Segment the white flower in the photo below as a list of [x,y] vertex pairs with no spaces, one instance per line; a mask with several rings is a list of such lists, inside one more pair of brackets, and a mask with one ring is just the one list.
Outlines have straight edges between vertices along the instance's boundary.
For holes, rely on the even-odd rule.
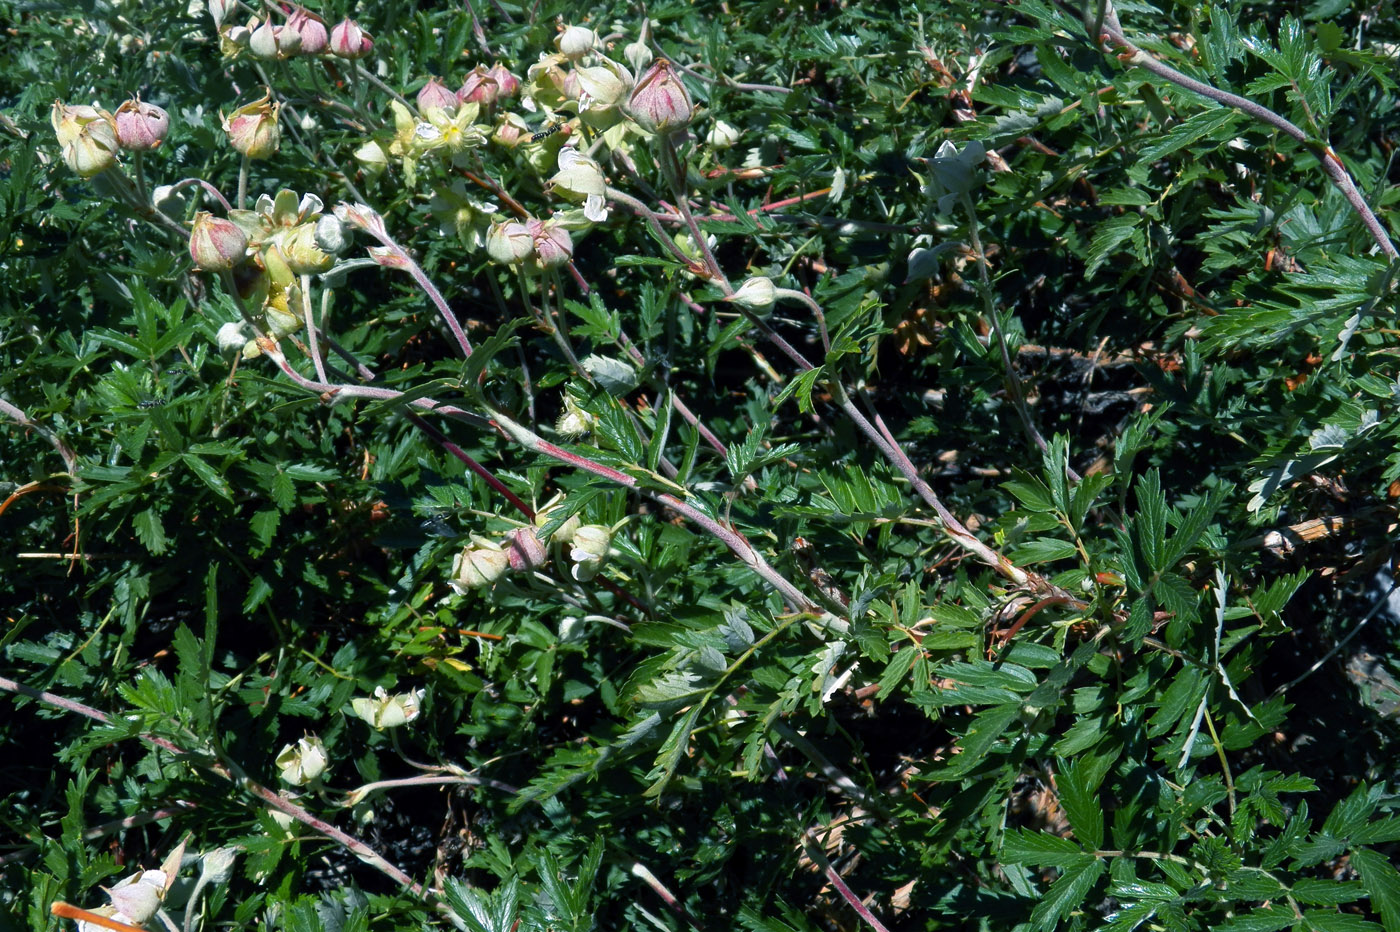
[[113,905],[117,911],[113,918],[134,925],[143,925],[153,917],[159,908],[167,886],[168,875],[162,870],[147,870],[129,876],[107,891]]
[[570,558],[575,564],[572,570],[573,577],[580,582],[587,581],[594,577],[608,556],[612,533],[609,527],[598,525],[583,525],[574,533],[570,546]]
[[295,745],[286,745],[274,760],[282,778],[285,782],[298,786],[307,784],[319,779],[327,767],[328,759],[324,745],[318,737],[311,736],[300,738]]
[[735,145],[741,137],[740,130],[721,120],[717,120],[708,133],[706,139],[707,143],[713,148],[720,149],[728,149]]
[[377,687],[372,698],[357,697],[351,701],[352,713],[376,729],[396,727],[416,719],[420,713],[421,700],[425,694],[423,689],[403,694],[389,695],[382,686]]

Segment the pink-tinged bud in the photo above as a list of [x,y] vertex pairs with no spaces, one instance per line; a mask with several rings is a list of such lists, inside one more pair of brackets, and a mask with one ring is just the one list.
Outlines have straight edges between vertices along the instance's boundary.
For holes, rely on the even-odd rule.
[[117,140],[122,148],[133,151],[145,151],[157,148],[165,138],[169,127],[169,115],[161,108],[135,98],[121,104],[114,115]]
[[494,103],[500,93],[500,88],[485,66],[478,65],[468,75],[456,95],[458,100],[463,103],[476,102],[484,105]]
[[533,239],[535,252],[540,265],[545,268],[553,268],[567,263],[572,256],[573,246],[569,232],[554,222],[531,219],[526,225]]
[[688,125],[694,114],[694,106],[686,89],[673,65],[667,59],[657,59],[637,83],[628,100],[628,113],[642,128],[652,133],[665,134]]
[[115,164],[118,143],[114,117],[104,110],[89,106],[67,106],[55,99],[51,112],[51,122],[65,162],[75,173],[85,178],[93,177]]
[[270,61],[279,59],[279,52],[276,32],[276,28],[269,19],[263,22],[252,31],[249,41],[248,48],[252,55],[261,60]]
[[511,532],[507,535],[508,545],[507,551],[511,568],[517,571],[537,568],[547,561],[547,551],[537,535],[534,528],[526,527]]
[[229,220],[215,217],[210,212],[200,211],[195,216],[189,244],[190,254],[196,266],[202,270],[218,272],[230,270],[245,258],[248,244],[248,237],[241,228]]
[[295,33],[300,38],[300,51],[307,55],[319,55],[328,47],[329,37],[325,24],[319,17],[302,7],[297,7],[288,18],[285,29]]
[[228,14],[236,5],[237,0],[208,0],[207,4],[207,8],[214,22],[216,30],[221,29]]
[[497,85],[500,97],[513,97],[519,93],[521,85],[521,80],[498,61],[487,71],[488,75]]
[[431,77],[427,83],[419,90],[416,99],[419,111],[426,114],[429,109],[440,109],[450,116],[455,114],[459,106],[459,99],[458,95],[445,86],[437,77]]
[[532,130],[517,114],[508,113],[501,116],[493,132],[492,138],[496,142],[509,148],[513,148],[533,135]]
[[354,20],[345,19],[333,28],[330,35],[330,52],[337,57],[354,60],[368,56],[373,48],[373,40]]
[[506,221],[499,223],[493,223],[487,232],[485,239],[486,249],[493,260],[503,264],[520,265],[534,254],[534,244],[532,234],[525,224],[515,221]]
[[261,99],[237,109],[228,117],[221,116],[222,123],[232,146],[241,153],[251,159],[265,159],[276,153],[280,144],[280,131],[278,123],[279,104],[271,102],[270,91]]

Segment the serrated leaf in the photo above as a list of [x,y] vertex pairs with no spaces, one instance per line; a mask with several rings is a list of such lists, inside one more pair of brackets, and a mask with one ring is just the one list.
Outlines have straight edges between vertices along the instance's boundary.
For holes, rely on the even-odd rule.
[[1244,117],[1232,108],[1220,107],[1199,112],[1170,128],[1162,138],[1140,150],[1137,156],[1146,161],[1153,161],[1192,144],[1209,135],[1214,135],[1222,141],[1234,135],[1233,124],[1243,121]]
[[1030,922],[1032,929],[1047,932],[1056,928],[1059,922],[1084,903],[1091,889],[1107,868],[1103,860],[1087,855],[1082,855],[1075,863],[1065,868],[1062,874],[1050,887],[1032,911]]
[[138,513],[133,520],[133,528],[139,540],[152,554],[158,556],[164,554],[168,548],[168,541],[160,515],[154,508],[148,508]]
[[1056,775],[1055,784],[1061,803],[1075,836],[1086,849],[1097,850],[1102,846],[1104,829],[1103,809],[1098,798],[1098,781],[1102,780],[1104,774],[1092,766],[1090,761],[1078,760],[1063,763],[1060,772]]
[[1361,882],[1370,896],[1373,909],[1380,914],[1386,932],[1400,932],[1400,873],[1385,856],[1370,848],[1357,848],[1352,853],[1351,862],[1360,875]]
[[1001,854],[1002,860],[1008,862],[1062,868],[1081,862],[1085,855],[1083,848],[1073,840],[1052,835],[1045,832],[1026,829],[1011,829],[1005,834]]
[[1105,261],[1138,232],[1145,219],[1134,212],[1114,217],[1099,224],[1095,230],[1086,258],[1085,279],[1092,278]]

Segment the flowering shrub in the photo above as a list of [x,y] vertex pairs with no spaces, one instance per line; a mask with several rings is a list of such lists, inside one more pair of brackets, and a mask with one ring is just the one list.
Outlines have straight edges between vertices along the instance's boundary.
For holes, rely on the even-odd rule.
[[1397,26],[1381,16],[1178,10],[956,5],[919,15],[873,4],[603,6],[479,4],[428,12],[369,2],[351,11],[212,1],[28,11],[0,48],[41,78],[5,92],[0,302],[7,312],[0,390],[5,487],[6,741],[23,750],[6,787],[16,848],[0,857],[7,905],[37,929],[53,914],[95,927],[458,928],[479,932],[620,927],[1112,929],[1400,929],[1394,777],[1397,646],[1381,624],[1399,485],[1393,188],[1386,186]]

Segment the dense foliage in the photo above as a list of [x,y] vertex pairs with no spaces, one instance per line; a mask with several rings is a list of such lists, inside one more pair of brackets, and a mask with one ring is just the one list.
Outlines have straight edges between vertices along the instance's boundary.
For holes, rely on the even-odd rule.
[[[993,4],[657,3],[325,2],[330,49],[311,55],[316,18],[270,3],[0,3],[0,550],[4,703],[2,928],[53,928],[55,902],[157,927],[331,930],[847,929],[1400,930],[1399,668],[1388,595],[1400,483],[1400,368],[1395,317],[1399,22],[1390,6]],[[129,143],[159,118],[120,102],[133,94],[169,113],[168,136],[144,152]]]

